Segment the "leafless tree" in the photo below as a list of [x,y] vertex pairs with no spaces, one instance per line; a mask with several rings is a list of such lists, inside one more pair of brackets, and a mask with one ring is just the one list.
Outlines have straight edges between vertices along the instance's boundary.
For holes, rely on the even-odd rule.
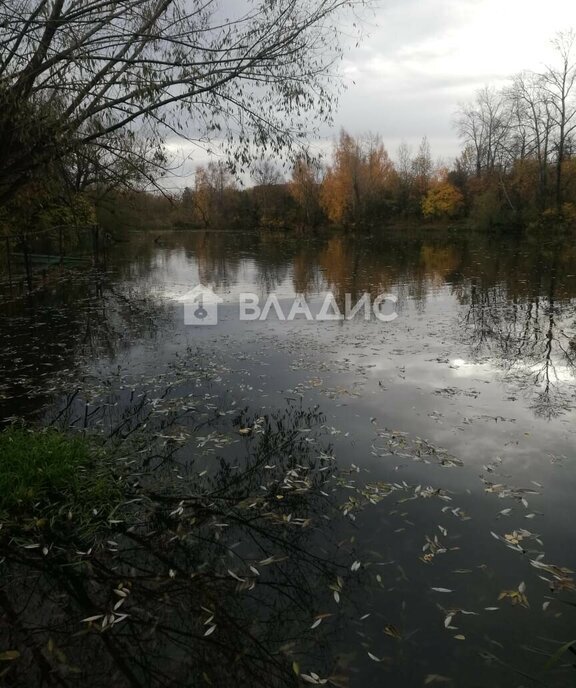
[[258,162],[255,166],[252,174],[252,178],[256,185],[261,186],[272,186],[282,182],[282,175],[274,163],[267,159],[265,159]]
[[473,149],[475,154],[475,170],[478,177],[484,172],[493,173],[497,167],[505,164],[508,139],[511,129],[511,113],[506,100],[503,94],[489,87],[485,87],[477,92],[474,103],[461,106],[456,121],[457,129],[465,144]]
[[560,62],[557,66],[548,66],[543,76],[543,89],[546,94],[551,118],[555,126],[556,168],[556,204],[559,211],[563,201],[563,167],[570,141],[576,131],[576,58],[575,54],[576,46],[576,33],[572,30],[565,33],[559,33],[553,43]]
[[414,182],[420,195],[423,196],[428,192],[432,178],[434,165],[432,160],[430,146],[427,137],[424,137],[421,142],[417,153],[412,162],[412,173]]
[[550,102],[543,87],[543,78],[539,75],[530,72],[517,75],[508,94],[514,114],[514,124],[517,138],[521,145],[516,145],[516,154],[521,159],[529,158],[536,159],[538,164],[539,184],[539,205],[543,210],[546,203],[548,184],[548,168],[551,151],[551,139],[553,124],[550,108]]

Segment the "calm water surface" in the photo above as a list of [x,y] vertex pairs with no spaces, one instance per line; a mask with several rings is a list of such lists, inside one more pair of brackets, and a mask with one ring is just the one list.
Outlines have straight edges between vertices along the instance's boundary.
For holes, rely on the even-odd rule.
[[[298,237],[281,235],[192,232],[134,236],[116,247],[108,269],[100,275],[73,275],[62,283],[50,283],[30,299],[5,297],[0,306],[0,416],[6,420],[22,416],[47,423],[57,417],[76,427],[111,428],[143,390],[159,399],[164,388],[177,400],[201,394],[206,405],[217,409],[245,408],[255,417],[298,404],[323,414],[319,427],[340,467],[355,485],[380,483],[396,486],[387,499],[347,516],[358,555],[372,586],[350,592],[349,620],[334,627],[326,655],[301,666],[320,675],[345,675],[351,686],[570,686],[576,679],[569,652],[551,671],[542,671],[548,657],[576,634],[572,575],[549,567],[576,569],[576,384],[576,249],[548,240],[390,232],[365,236]],[[329,289],[343,306],[345,294],[396,295],[398,318],[392,322],[356,320],[340,322],[281,321],[273,315],[264,322],[239,322],[238,294],[249,290],[264,299],[274,292],[287,313],[296,294],[303,294],[316,312]],[[191,434],[182,455],[203,455],[208,465],[215,455],[235,456],[238,441],[224,418],[219,426]],[[200,282],[222,297],[217,327],[185,326],[183,296]],[[508,593],[523,590],[529,604],[516,604]],[[321,611],[334,612],[330,596]]]

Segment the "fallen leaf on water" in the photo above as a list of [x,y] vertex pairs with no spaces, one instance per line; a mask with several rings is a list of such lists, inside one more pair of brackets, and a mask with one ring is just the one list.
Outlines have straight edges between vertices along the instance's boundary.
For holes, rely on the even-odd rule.
[[391,624],[386,626],[385,625],[384,632],[385,634],[393,638],[398,640],[402,639],[402,635],[399,629],[395,626]]
[[424,685],[430,685],[434,683],[448,683],[453,680],[449,678],[441,675],[433,674],[429,674],[425,680]]
[[526,607],[529,607],[528,599],[524,593],[519,590],[505,590],[500,593],[498,600],[506,599],[510,599],[510,600],[514,606],[519,605]]
[[85,618],[80,621],[84,622],[89,623],[103,618],[104,615],[102,614],[98,614],[100,615],[97,615]]
[[370,652],[367,653],[370,658],[371,659],[376,662],[380,663],[380,662],[384,661],[384,660],[377,657]]
[[321,679],[318,675],[313,672],[312,671],[309,675],[305,674],[301,674],[300,676],[305,682],[310,683],[316,685],[323,685],[327,683],[327,679]]

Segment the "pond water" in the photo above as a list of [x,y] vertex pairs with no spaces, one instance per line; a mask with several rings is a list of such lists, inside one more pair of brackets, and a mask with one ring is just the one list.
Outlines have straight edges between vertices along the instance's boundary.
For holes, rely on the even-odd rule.
[[[361,582],[341,591],[347,606],[327,587],[305,627],[322,613],[323,646],[298,662],[310,685],[330,676],[333,685],[570,686],[576,678],[569,650],[545,670],[548,658],[576,635],[575,587],[570,569],[576,569],[576,382],[576,250],[570,242],[530,237],[508,238],[470,234],[387,230],[367,235],[320,235],[208,232],[137,234],[110,249],[107,268],[99,273],[71,271],[29,297],[4,296],[0,306],[0,417],[6,422],[18,417],[114,433],[147,421],[154,434],[176,443],[183,462],[193,457],[205,471],[221,455],[233,461],[251,438],[239,436],[232,417],[240,409],[252,419],[299,408],[319,414],[315,421],[296,414],[295,429],[315,450],[324,442],[356,501],[343,511],[342,524],[331,526],[330,538],[351,543]],[[255,293],[262,303],[273,293],[287,315],[296,295],[303,295],[315,315],[329,292],[343,310],[346,299],[394,295],[396,319],[311,320],[302,315],[283,321],[273,309],[266,320],[244,321],[239,318],[239,294]],[[186,294],[201,283],[221,298],[216,325],[185,324]],[[135,403],[145,397],[155,413],[194,409],[193,418],[162,425]],[[316,531],[314,547],[322,548],[323,531]]]

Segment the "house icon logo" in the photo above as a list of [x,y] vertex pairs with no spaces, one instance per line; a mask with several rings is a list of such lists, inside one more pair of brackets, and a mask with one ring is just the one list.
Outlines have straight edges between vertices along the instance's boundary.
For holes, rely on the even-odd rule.
[[216,294],[211,288],[199,285],[178,299],[184,304],[184,323],[187,325],[214,325],[218,324],[218,305],[222,303],[223,299]]

